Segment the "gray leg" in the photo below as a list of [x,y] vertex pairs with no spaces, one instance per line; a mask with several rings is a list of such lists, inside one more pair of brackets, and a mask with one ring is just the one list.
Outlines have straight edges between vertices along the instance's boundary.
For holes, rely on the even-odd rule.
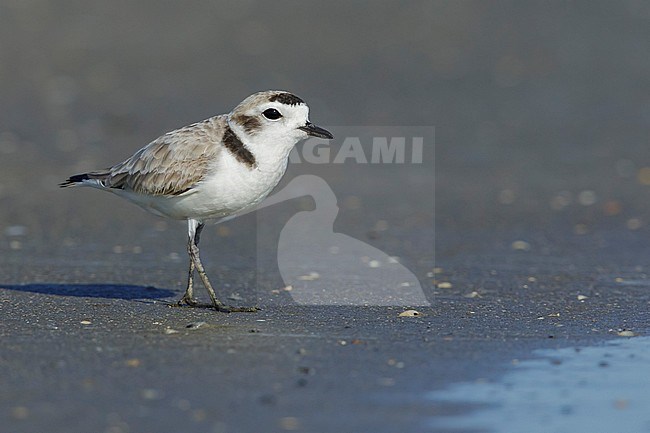
[[186,291],[182,298],[178,301],[178,305],[182,305],[184,303],[191,306],[196,306],[197,302],[193,296],[193,280],[195,265],[191,252],[193,245],[198,244],[200,234],[200,230],[197,237],[198,220],[188,220],[188,241],[187,248],[189,259],[188,281]]
[[178,305],[182,305],[184,303],[191,306],[196,306],[197,303],[193,296],[193,277],[195,266],[190,254],[191,245],[192,241],[190,240],[188,243],[189,266],[187,286],[186,291],[182,298],[178,301]]
[[178,303],[180,304],[184,302],[191,306],[196,306],[197,302],[193,298],[193,286],[192,288],[194,268],[198,271],[200,277],[209,294],[213,306],[217,311],[230,312],[254,312],[260,309],[256,307],[232,307],[226,305],[218,299],[201,262],[198,245],[200,240],[200,234],[204,227],[204,223],[191,219],[188,222],[188,232],[189,236],[188,247],[188,254],[190,259],[190,263],[188,281],[188,286],[185,294]]

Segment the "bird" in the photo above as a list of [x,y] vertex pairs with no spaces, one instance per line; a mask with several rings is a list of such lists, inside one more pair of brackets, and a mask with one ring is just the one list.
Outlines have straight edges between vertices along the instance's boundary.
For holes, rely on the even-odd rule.
[[152,141],[125,160],[108,168],[71,176],[58,185],[63,188],[79,186],[90,187],[113,193],[156,215],[176,220],[186,220],[188,232],[187,250],[189,259],[189,266],[186,290],[177,305],[200,306],[194,296],[194,275],[197,271],[210,297],[212,308],[222,312],[254,312],[260,308],[229,306],[218,299],[201,261],[198,247],[202,230],[207,222],[223,222],[251,210],[267,197],[279,182],[286,171],[290,151],[301,140],[314,137],[330,140],[334,138],[330,132],[309,121],[309,107],[301,98],[287,91],[269,90],[255,93],[247,97],[229,113],[216,116],[169,132]]

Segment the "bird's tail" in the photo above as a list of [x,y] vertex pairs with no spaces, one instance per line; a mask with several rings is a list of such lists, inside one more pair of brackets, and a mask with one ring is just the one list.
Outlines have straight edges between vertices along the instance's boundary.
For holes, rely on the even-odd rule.
[[103,171],[101,172],[92,172],[74,175],[69,177],[65,182],[59,183],[59,187],[63,188],[75,186],[79,185],[83,185],[99,187],[104,187],[105,185],[104,181],[109,177],[110,173]]

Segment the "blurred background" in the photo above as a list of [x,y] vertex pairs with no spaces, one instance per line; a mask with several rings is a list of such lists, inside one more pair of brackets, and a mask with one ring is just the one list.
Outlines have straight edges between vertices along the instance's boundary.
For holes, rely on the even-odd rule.
[[[648,147],[650,112],[650,5],[646,2],[481,2],[477,1],[371,2],[196,2],[146,1],[132,2],[5,0],[0,5],[0,248],[10,281],[90,278],[134,281],[132,276],[119,277],[100,263],[110,254],[116,264],[128,268],[135,253],[160,265],[142,280],[169,287],[165,261],[184,261],[184,230],[180,225],[163,237],[171,223],[156,219],[109,195],[90,190],[62,191],[55,186],[69,175],[117,163],[163,132],[231,109],[249,93],[269,88],[289,89],[310,103],[312,121],[336,132],[336,126],[435,126],[435,186],[432,164],[405,167],[367,166],[353,176],[332,165],[291,167],[287,177],[314,171],[330,182],[340,202],[339,229],[403,257],[422,279],[433,266],[433,197],[435,192],[436,253],[441,260],[469,251],[479,253],[516,248],[535,248],[552,255],[564,246],[603,247],[606,229],[632,242],[645,237],[650,213],[650,153]],[[236,239],[248,226],[234,223],[220,233],[233,266],[238,262]],[[60,271],[56,258],[86,260],[83,269]],[[38,260],[38,275],[27,273],[24,260]],[[174,278],[183,279],[183,267],[175,264]],[[423,187],[422,173],[429,173],[430,188]],[[429,146],[424,153],[434,160]]]

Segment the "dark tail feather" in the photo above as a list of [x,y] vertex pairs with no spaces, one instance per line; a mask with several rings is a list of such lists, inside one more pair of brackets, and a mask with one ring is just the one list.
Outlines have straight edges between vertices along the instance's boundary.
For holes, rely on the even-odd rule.
[[74,186],[81,183],[85,180],[99,180],[102,184],[104,179],[108,176],[108,173],[103,172],[92,172],[90,173],[85,173],[71,176],[65,181],[58,184],[61,188]]

